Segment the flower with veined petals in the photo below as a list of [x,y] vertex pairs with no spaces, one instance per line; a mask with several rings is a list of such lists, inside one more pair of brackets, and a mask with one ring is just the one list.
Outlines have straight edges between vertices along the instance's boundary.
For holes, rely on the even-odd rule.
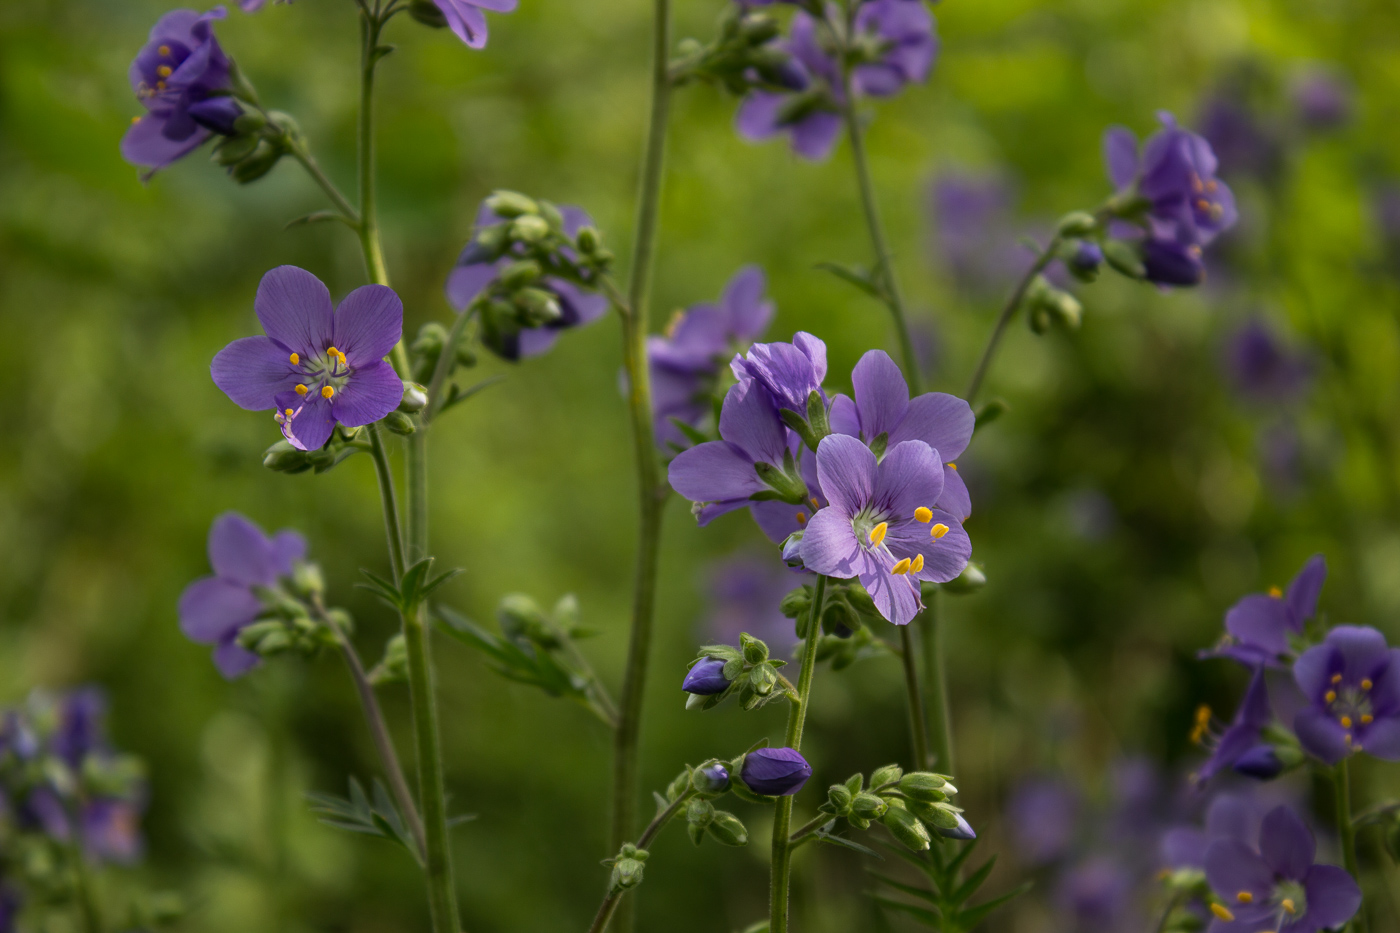
[[810,394],[815,391],[820,393],[827,371],[826,345],[823,341],[806,332],[796,332],[792,341],[754,344],[747,353],[735,355],[730,368],[741,384],[753,380],[763,385],[779,409],[785,408],[805,416]]
[[519,0],[433,0],[434,4],[443,15],[454,34],[470,48],[481,49],[486,45],[488,34],[487,21],[483,11],[498,13],[510,13],[515,11]]
[[353,428],[378,421],[399,405],[403,396],[403,382],[384,359],[402,335],[402,303],[392,290],[382,285],[362,285],[334,306],[326,286],[315,275],[294,266],[280,266],[263,275],[254,307],[267,335],[238,339],[219,352],[210,367],[213,380],[237,405],[248,410],[276,409],[283,434],[292,445],[305,451],[321,448],[329,439],[337,423]]
[[238,513],[230,512],[218,517],[211,526],[208,541],[208,554],[214,575],[195,580],[184,589],[179,602],[180,627],[185,636],[198,643],[215,645],[214,663],[228,680],[242,675],[258,663],[259,656],[237,644],[238,633],[258,618],[265,606],[253,588],[275,588],[279,579],[291,575],[297,562],[305,557],[306,540],[296,531],[282,530],[270,538],[254,523]]
[[1229,609],[1225,617],[1226,636],[1217,647],[1200,653],[1202,657],[1228,657],[1252,668],[1261,665],[1278,668],[1284,667],[1279,658],[1289,653],[1289,636],[1302,634],[1306,621],[1316,614],[1319,595],[1328,574],[1324,555],[1316,554],[1307,561],[1290,583],[1286,592],[1274,587],[1267,594],[1259,593],[1246,596]]
[[947,582],[959,576],[971,555],[971,543],[953,515],[933,508],[944,489],[944,470],[938,452],[921,440],[908,440],[889,448],[882,461],[855,436],[833,434],[821,440],[816,458],[821,487],[831,503],[809,519],[799,550],[804,566],[813,572],[840,578],[858,577],[883,616],[896,625],[908,624],[922,608],[919,581]]
[[1339,626],[1331,630],[1323,642],[1305,651],[1294,664],[1294,679],[1311,705],[1296,716],[1293,727],[1304,749],[1331,765],[1356,752],[1363,751],[1387,761],[1400,760],[1400,648],[1388,648],[1385,637],[1373,627]]

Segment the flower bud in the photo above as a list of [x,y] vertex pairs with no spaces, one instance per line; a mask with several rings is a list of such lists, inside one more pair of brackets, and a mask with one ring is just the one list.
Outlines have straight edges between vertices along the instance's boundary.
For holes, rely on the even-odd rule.
[[1063,237],[1083,237],[1092,233],[1097,229],[1098,223],[1093,215],[1084,211],[1074,211],[1062,217],[1058,225],[1058,234]]
[[765,662],[756,665],[749,671],[749,681],[755,693],[760,697],[767,696],[778,682],[776,670],[769,664]]
[[947,804],[921,803],[909,807],[922,820],[940,831],[956,829],[959,825],[957,809]]
[[1103,251],[1097,243],[1089,240],[1082,240],[1077,245],[1066,261],[1066,265],[1072,275],[1081,281],[1091,282],[1096,279],[1104,259]]
[[638,849],[628,843],[623,849],[624,853],[631,849],[632,855],[621,854],[614,862],[610,883],[611,893],[618,893],[635,887],[643,883],[644,863],[648,855],[647,851]]
[[216,164],[226,167],[233,166],[249,156],[258,145],[261,138],[254,134],[241,134],[224,138],[213,148],[211,157]]
[[714,817],[716,812],[712,804],[706,800],[695,798],[688,802],[686,810],[686,818],[689,823],[701,826],[707,825]]
[[324,579],[318,564],[304,561],[299,561],[294,565],[292,577],[292,584],[298,595],[307,597],[324,592]]
[[551,230],[560,234],[564,233],[565,222],[561,211],[554,204],[548,201],[542,200],[538,202],[540,215],[548,224]]
[[513,262],[505,266],[498,274],[498,279],[501,285],[509,289],[515,289],[529,284],[537,280],[542,273],[539,263],[531,259],[526,259]]
[[1233,770],[1243,775],[1260,780],[1271,780],[1283,772],[1285,765],[1273,746],[1268,744],[1259,744],[1243,753],[1233,764]]
[[743,846],[747,844],[748,834],[746,827],[734,814],[723,810],[714,812],[713,817],[706,826],[706,830],[710,836],[723,845],[732,846]]
[[880,819],[890,807],[883,797],[867,792],[862,792],[853,796],[850,806],[851,815],[863,820],[871,820]]
[[510,234],[515,239],[527,243],[534,243],[540,241],[550,233],[549,223],[543,218],[533,214],[526,214],[515,219],[510,226]]
[[398,435],[407,436],[415,433],[416,427],[411,417],[397,410],[392,410],[381,421],[388,430]]
[[985,586],[987,581],[982,566],[974,562],[969,562],[957,578],[941,585],[943,591],[952,594],[961,595],[973,593]]
[[877,788],[900,781],[903,774],[902,768],[897,765],[892,764],[876,769],[871,775],[869,784],[870,788]]
[[923,823],[909,811],[901,807],[890,806],[881,818],[882,823],[901,844],[914,851],[923,851],[929,849],[931,838]]
[[585,226],[580,229],[576,235],[575,240],[580,252],[586,255],[595,254],[601,245],[601,235],[597,229],[591,226]]
[[745,660],[752,664],[760,664],[768,659],[769,651],[766,643],[747,634],[742,632],[740,642]]
[[828,793],[828,802],[833,812],[840,816],[847,813],[852,805],[854,797],[852,792],[845,784],[837,784],[830,787]]
[[780,611],[786,618],[795,619],[807,614],[810,608],[812,597],[812,592],[809,586],[803,585],[791,591],[784,596],[780,604]]
[[789,747],[758,749],[744,756],[740,777],[749,790],[757,794],[772,796],[785,796],[797,793],[811,776],[812,769],[799,752]]
[[403,394],[398,411],[410,414],[419,412],[426,406],[428,401],[426,387],[414,382],[405,382]]
[[375,686],[406,682],[408,678],[408,661],[406,644],[403,634],[399,631],[386,642],[383,658],[369,674],[369,681]]
[[722,763],[715,763],[696,769],[691,776],[691,785],[697,793],[708,795],[718,795],[724,793],[730,787],[730,779],[728,770]]
[[1130,278],[1141,280],[1146,277],[1146,269],[1141,256],[1130,244],[1120,240],[1109,240],[1104,243],[1103,250],[1106,261],[1113,269]]
[[245,110],[234,120],[233,127],[237,134],[254,133],[262,129],[266,124],[266,119],[263,113],[257,110]]
[[283,147],[270,143],[267,139],[262,139],[251,154],[231,167],[230,175],[237,184],[248,184],[265,176],[276,164],[284,153]]
[[916,800],[934,803],[946,800],[948,795],[947,789],[950,785],[940,776],[929,772],[914,772],[903,776],[899,783],[899,788],[907,797]]
[[263,465],[273,471],[291,474],[303,472],[311,467],[306,452],[293,447],[289,442],[283,440],[275,443],[266,450],[263,460]]
[[449,25],[446,17],[432,0],[410,0],[408,7],[409,15],[415,20],[422,24],[431,28],[443,28]]
[[977,838],[977,834],[961,814],[953,814],[957,824],[952,828],[938,828],[939,835],[949,838],[961,840],[972,840]]
[[803,537],[803,532],[799,530],[790,535],[784,542],[782,546],[782,558],[787,566],[797,568],[803,567],[803,562],[801,556],[801,544]]
[[730,681],[724,676],[725,660],[707,657],[702,659],[693,665],[683,680],[682,689],[686,692],[694,695],[705,696],[717,695],[729,689]]
[[541,326],[558,320],[562,315],[562,311],[555,296],[551,293],[542,289],[533,287],[524,287],[515,294],[514,303],[524,314],[526,319],[525,323],[531,326]]
[[860,628],[862,624],[857,614],[844,599],[834,598],[827,603],[822,612],[822,628],[825,633],[842,638],[849,638],[855,630]]
[[490,195],[484,202],[485,208],[500,217],[507,219],[511,219],[529,215],[537,215],[539,208],[537,202],[523,194],[508,190],[498,190]]

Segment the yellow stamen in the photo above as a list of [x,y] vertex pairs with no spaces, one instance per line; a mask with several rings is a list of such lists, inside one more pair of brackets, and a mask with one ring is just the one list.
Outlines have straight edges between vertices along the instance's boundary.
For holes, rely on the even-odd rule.
[[1285,898],[1279,903],[1288,914],[1292,915],[1296,914],[1296,905],[1291,899]]
[[1196,206],[1199,210],[1208,211],[1211,206],[1209,202],[1203,199],[1197,199]]
[[162,78],[168,78],[172,73],[173,69],[167,65],[160,65],[157,69],[157,74]]
[[913,562],[908,558],[904,558],[896,563],[890,571],[897,575],[902,575],[909,572]]
[[1237,893],[1237,900],[1241,903],[1247,904],[1252,902],[1254,898],[1252,893],[1248,891],[1243,890]]
[[870,530],[868,537],[869,543],[877,547],[881,544],[886,536],[888,528],[887,522],[881,522]]
[[290,418],[294,417],[294,410],[290,408],[286,408],[284,413],[287,418]]
[[289,358],[291,365],[295,366],[299,364],[299,353],[292,352]]
[[166,83],[163,79],[157,82],[156,87],[158,91],[162,91],[166,89]]
[[1337,699],[1337,694],[1335,690],[1328,690],[1324,695],[1324,701],[1330,704]]
[[950,462],[945,465],[955,471],[959,470],[958,469],[957,463]]
[[1353,745],[1353,737],[1350,733],[1346,733],[1344,737],[1345,742],[1349,747]]
[[141,118],[139,116],[135,116],[131,118],[131,123],[134,124],[139,123]]
[[1343,679],[1341,673],[1337,673],[1332,676],[1331,681],[1332,684],[1339,684]]
[[665,336],[669,339],[674,339],[677,332],[684,319],[685,315],[681,309],[675,309],[667,325],[664,330]]
[[1371,690],[1374,685],[1372,681],[1367,677],[1360,682],[1360,686],[1363,691],[1367,691]]
[[949,527],[942,523],[935,523],[931,529],[931,536],[935,539],[940,539],[948,533]]
[[171,52],[170,46],[166,45],[159,46],[157,51],[160,56],[169,56]]
[[807,521],[807,517],[805,513],[799,510],[796,514],[796,520],[799,525],[805,525]]
[[913,573],[918,573],[923,569],[924,563],[924,558],[922,554],[917,554],[914,558],[911,564],[910,571]]
[[331,399],[335,391],[332,386],[327,385],[322,387],[321,392],[322,398]]
[[1344,729],[1350,729],[1352,726],[1352,719],[1348,716],[1342,715],[1338,720]]
[[337,348],[333,346],[327,348],[327,353],[332,356],[338,356],[339,352]]
[[809,500],[814,509],[819,510],[821,507],[819,501],[814,497],[810,497]]
[[914,516],[916,520],[922,523],[929,523],[932,519],[932,510],[926,507],[918,507],[915,511]]
[[342,366],[348,366],[346,355],[342,352],[338,352],[337,355],[339,361]]
[[295,388],[296,393],[303,396],[307,394],[309,390],[306,385],[298,384]]
[[1192,172],[1190,178],[1192,190],[1198,193],[1203,190],[1203,184],[1198,174]]
[[1276,599],[1282,598],[1283,594],[1282,590],[1277,586],[1271,586],[1268,591],[1269,596]]
[[1224,921],[1229,922],[1234,920],[1234,915],[1230,910],[1221,904],[1213,902],[1210,906],[1212,913],[1218,918]]
[[1199,744],[1205,735],[1208,728],[1211,716],[1211,708],[1206,704],[1201,704],[1195,709],[1194,724],[1189,736],[1190,741],[1194,744]]
[[1374,716],[1370,714],[1362,714],[1360,717],[1360,722],[1364,725],[1368,725],[1374,721]]

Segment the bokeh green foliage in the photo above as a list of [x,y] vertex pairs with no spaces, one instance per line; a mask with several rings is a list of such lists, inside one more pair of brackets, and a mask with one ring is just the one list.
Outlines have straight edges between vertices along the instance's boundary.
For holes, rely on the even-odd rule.
[[[1400,423],[1400,293],[1385,267],[1369,205],[1374,186],[1400,174],[1400,11],[1382,0],[961,0],[936,7],[944,49],[931,82],[879,106],[869,137],[878,188],[918,325],[940,335],[934,386],[959,391],[991,323],[991,303],[958,293],[936,246],[925,194],[929,179],[952,168],[1006,172],[1019,180],[1023,214],[1046,219],[1105,195],[1097,141],[1110,121],[1147,131],[1158,107],[1190,118],[1213,83],[1246,61],[1283,86],[1303,63],[1332,62],[1359,92],[1351,126],[1293,147],[1279,184],[1237,183],[1243,217],[1229,272],[1196,292],[1160,292],[1109,277],[1082,291],[1086,323],[1076,335],[1012,333],[988,387],[1012,406],[964,458],[976,508],[968,530],[991,581],[982,595],[947,603],[962,802],[994,848],[1004,837],[998,809],[1017,774],[1055,764],[1095,786],[1112,756],[1134,752],[1186,763],[1190,709],[1203,699],[1228,708],[1243,684],[1238,672],[1192,660],[1239,594],[1285,580],[1315,550],[1333,567],[1322,605],[1332,618],[1400,633]],[[393,629],[388,613],[351,583],[386,562],[371,465],[361,457],[322,477],[273,475],[258,460],[276,432],[268,416],[237,411],[206,376],[213,352],[254,329],[251,298],[261,273],[282,262],[310,268],[339,296],[364,280],[356,243],[335,224],[282,230],[287,221],[324,205],[293,163],[240,190],[198,153],[144,186],[116,149],[136,108],[124,74],[163,3],[30,0],[0,4],[0,475],[0,698],[13,702],[34,686],[97,681],[110,691],[116,740],[148,761],[152,783],[144,882],[189,893],[197,930],[422,929],[422,892],[412,864],[392,847],[318,826],[300,796],[376,772],[349,683],[335,662],[280,661],[231,686],[175,627],[180,588],[205,571],[208,522],[226,508],[304,532],[371,658]],[[515,15],[493,17],[491,46],[479,54],[403,18],[391,27],[378,110],[383,220],[389,266],[412,328],[448,314],[441,286],[485,192],[503,186],[586,207],[625,257],[645,106],[646,2],[527,0]],[[433,544],[443,563],[467,569],[442,595],[466,615],[485,620],[503,593],[579,594],[585,622],[603,633],[585,646],[604,680],[617,683],[625,646],[635,516],[616,320],[607,319],[521,366],[485,365],[509,378],[445,419],[432,438]],[[444,642],[438,652],[452,807],[481,815],[455,833],[467,929],[582,930],[603,888],[609,739],[588,713],[500,680],[464,648]],[[715,295],[740,263],[762,263],[778,306],[774,337],[808,329],[828,341],[835,387],[866,348],[894,345],[883,309],[813,266],[869,259],[846,147],[820,166],[735,138],[732,101],[699,87],[675,99],[655,315]],[[678,683],[698,641],[707,562],[759,536],[742,514],[697,533],[682,502],[667,510],[654,662],[644,733],[644,786],[662,787],[683,763],[732,755],[781,727],[782,712],[685,714]],[[349,0],[304,0],[219,24],[219,36],[272,106],[296,115],[329,173],[349,190],[353,171],[355,20]],[[1220,379],[1221,337],[1249,313],[1262,313],[1316,351],[1317,380],[1295,417],[1308,450],[1305,486],[1283,495],[1261,477],[1256,438],[1275,413],[1241,406]],[[641,928],[681,932],[741,929],[764,912],[765,816],[752,809],[747,850],[692,849],[678,832],[658,841],[639,900]],[[905,754],[898,661],[886,658],[818,679],[807,741],[819,784]],[[795,910],[812,933],[872,923],[856,855],[824,851],[799,863]],[[719,0],[678,0],[675,36],[709,36]],[[1086,492],[1112,504],[1104,534],[1080,534],[1074,510]],[[405,697],[392,689],[385,700],[401,737],[408,735]],[[1009,864],[992,881],[1004,890],[1016,881]]]

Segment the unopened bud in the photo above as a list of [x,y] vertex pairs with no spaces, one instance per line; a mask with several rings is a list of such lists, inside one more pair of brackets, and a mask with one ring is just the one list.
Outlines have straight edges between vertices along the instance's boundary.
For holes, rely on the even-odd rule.
[[832,809],[838,814],[845,814],[849,809],[853,801],[854,796],[851,790],[844,784],[835,784],[830,787],[828,793],[828,801]]
[[271,445],[266,451],[263,460],[263,465],[273,471],[293,474],[303,472],[310,468],[311,464],[305,451],[295,448],[288,442],[284,440]]
[[891,806],[884,814],[881,821],[902,844],[913,851],[924,851],[930,847],[930,835],[921,821],[910,812],[900,807]]
[[780,604],[780,612],[787,618],[796,619],[807,614],[810,609],[812,598],[811,588],[805,585],[786,593]]
[[741,646],[745,660],[752,664],[759,664],[767,660],[769,656],[769,651],[766,643],[761,640],[754,638],[746,633],[742,633],[740,639]]
[[526,215],[536,215],[539,209],[538,205],[532,198],[517,192],[506,190],[499,190],[490,195],[485,201],[484,206],[490,211],[500,217],[508,219],[516,218]]
[[542,289],[531,287],[521,288],[515,297],[515,304],[525,315],[529,325],[538,326],[550,323],[559,319],[562,315],[562,311],[555,296],[551,293]]
[[695,769],[691,777],[691,785],[698,794],[715,795],[724,793],[730,787],[730,779],[728,770],[722,763],[716,763]]
[[539,262],[529,259],[514,261],[506,266],[499,272],[499,281],[505,288],[514,289],[527,285],[537,280],[542,272]]
[[889,806],[885,799],[875,794],[866,792],[854,795],[850,805],[850,814],[864,820],[871,820],[880,819],[886,812]]
[[900,781],[903,774],[902,767],[892,764],[877,769],[871,774],[870,783],[871,788],[877,788]]
[[1098,223],[1092,214],[1082,211],[1074,211],[1061,218],[1058,225],[1058,233],[1064,237],[1083,237],[1092,233],[1097,229]]
[[941,776],[928,772],[914,772],[903,776],[899,783],[899,790],[911,799],[933,803],[940,802],[947,799],[949,785]]
[[564,231],[564,217],[558,208],[552,202],[542,200],[538,202],[540,216],[547,222],[552,230],[561,235]]
[[414,434],[416,429],[412,418],[400,411],[395,410],[390,412],[381,420],[385,427],[390,431],[396,434],[406,436]]
[[730,846],[743,846],[747,844],[748,834],[746,827],[734,814],[726,811],[715,811],[712,818],[707,824],[706,829],[709,835],[722,844]]
[[534,214],[526,214],[516,218],[510,225],[510,231],[513,238],[528,243],[534,243],[539,241],[549,234],[550,230],[549,223],[543,218]]
[[410,414],[420,412],[427,404],[428,399],[426,388],[420,384],[412,382],[405,382],[402,399],[398,407],[398,411]]
[[595,253],[601,244],[601,236],[598,230],[591,226],[585,226],[580,229],[576,235],[576,242],[580,251],[586,255]]
[[709,801],[696,798],[689,801],[686,810],[686,818],[689,823],[701,826],[707,825],[714,817],[716,812],[714,807]]

